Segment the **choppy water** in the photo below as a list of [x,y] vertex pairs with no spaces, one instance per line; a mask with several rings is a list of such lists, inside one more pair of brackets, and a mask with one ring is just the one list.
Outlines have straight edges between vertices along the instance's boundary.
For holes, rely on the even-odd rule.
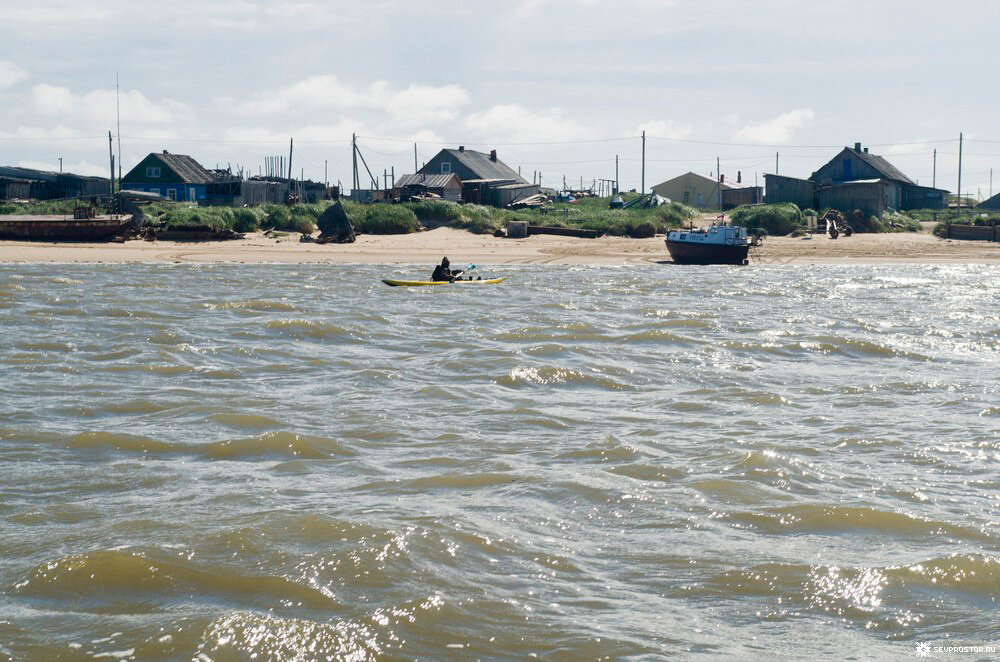
[[[300,660],[398,658],[696,658],[861,659],[909,657],[919,644],[1000,646],[1000,491],[1000,308],[996,296],[1000,268],[974,265],[733,268],[496,268],[512,280],[499,287],[388,289],[377,278],[427,271],[374,266],[6,265],[0,276],[0,660],[105,659]],[[990,659],[996,654],[967,653],[960,659]]]

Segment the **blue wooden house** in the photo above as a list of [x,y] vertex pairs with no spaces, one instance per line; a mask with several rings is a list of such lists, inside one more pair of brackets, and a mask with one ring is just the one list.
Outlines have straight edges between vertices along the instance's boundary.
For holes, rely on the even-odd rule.
[[161,153],[151,153],[122,178],[121,185],[122,190],[133,190],[157,193],[171,200],[196,202],[205,199],[207,185],[215,180],[214,176],[190,156],[173,154],[165,150]]

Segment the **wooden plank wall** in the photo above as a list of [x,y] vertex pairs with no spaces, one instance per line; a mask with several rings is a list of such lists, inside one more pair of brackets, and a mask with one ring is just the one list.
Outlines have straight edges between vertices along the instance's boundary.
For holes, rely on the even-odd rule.
[[946,229],[946,237],[951,239],[996,241],[1000,240],[1000,233],[995,222],[989,226],[956,224],[948,223]]

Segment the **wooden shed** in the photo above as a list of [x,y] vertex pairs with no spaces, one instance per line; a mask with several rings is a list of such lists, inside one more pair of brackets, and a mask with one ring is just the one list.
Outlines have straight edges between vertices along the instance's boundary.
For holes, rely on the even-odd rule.
[[815,182],[810,180],[765,173],[766,196],[764,201],[768,204],[793,203],[801,209],[815,208],[817,204],[815,198]]
[[891,182],[883,179],[844,181],[819,186],[817,190],[818,205],[821,210],[829,208],[848,213],[859,209],[867,218],[873,216],[881,218],[889,206],[890,193],[893,187]]
[[417,173],[404,175],[397,179],[394,186],[393,197],[405,201],[416,195],[430,193],[436,195],[445,200],[457,202],[462,199],[462,182],[455,173],[443,174],[429,174]]

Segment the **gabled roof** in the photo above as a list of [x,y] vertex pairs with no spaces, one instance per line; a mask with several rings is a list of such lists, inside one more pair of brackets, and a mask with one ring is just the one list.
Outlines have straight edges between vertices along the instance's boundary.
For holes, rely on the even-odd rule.
[[[205,184],[215,181],[215,177],[190,156],[173,154],[167,152],[159,153],[154,152],[150,154],[125,175],[124,181],[146,181],[145,172],[139,169],[151,160],[158,161],[177,174],[181,182],[188,184]],[[159,181],[166,181],[161,177]]]
[[[691,176],[698,177],[706,183],[713,185],[718,183],[715,177],[704,175],[691,171],[655,185],[660,186],[671,183],[677,180]],[[724,191],[737,189],[752,188],[752,185],[744,182],[740,182],[727,180],[721,183],[721,189]]]
[[454,177],[456,184],[460,185],[460,181],[455,173],[439,174],[418,174],[411,174],[403,175],[396,180],[395,187],[400,188],[404,186],[424,186],[428,188],[443,188],[449,184]]
[[[912,185],[916,184],[898,169],[881,156],[871,154],[862,150],[857,150],[846,146],[832,161],[839,159],[845,152],[849,153],[859,158],[877,171],[883,178],[894,181]],[[810,177],[810,179],[816,180],[817,169]],[[830,163],[829,160],[825,166]]]
[[462,150],[456,149],[444,149],[443,151],[470,170],[480,179],[513,179],[518,182],[526,182],[520,175],[498,159],[495,161],[491,159],[489,154],[467,149]]
[[165,153],[155,155],[179,175],[184,183],[191,184],[207,184],[216,178],[190,156]]

